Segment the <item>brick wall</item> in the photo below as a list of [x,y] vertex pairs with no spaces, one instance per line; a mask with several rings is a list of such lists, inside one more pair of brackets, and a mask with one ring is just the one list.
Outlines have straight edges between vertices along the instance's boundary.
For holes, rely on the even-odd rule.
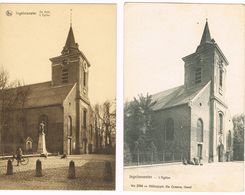
[[[76,99],[76,85],[75,85],[68,95],[63,105],[64,105],[64,122],[63,126],[64,130],[64,135],[63,140],[64,138],[64,143],[63,147],[64,153],[68,154],[68,138],[71,139],[71,154],[77,153],[78,152],[79,142],[77,141],[77,137],[79,133],[79,130],[77,126],[76,119],[77,121],[76,106],[77,108]],[[69,117],[71,118],[71,122],[72,130],[71,136],[68,135],[68,129],[69,127],[68,120],[70,120]]]
[[[180,154],[184,157],[188,158],[190,153],[190,109],[189,107],[186,103],[185,105],[173,107],[172,108],[159,111],[155,112],[154,117],[154,121],[155,127],[157,132],[156,133],[159,145],[157,146],[160,151],[162,150],[173,153]],[[174,122],[174,140],[172,141],[168,141],[165,134],[166,130],[166,121],[170,118],[172,118]]]
[[27,124],[26,133],[26,137],[31,137],[33,140],[33,149],[34,153],[37,150],[39,125],[39,117],[42,115],[46,115],[48,118],[48,127],[46,138],[46,143],[47,151],[50,152],[58,152],[62,153],[63,151],[63,110],[62,106],[48,106],[50,107],[45,107],[29,109],[26,112],[26,118]]
[[[195,97],[191,105],[191,158],[197,157],[197,145],[200,144],[202,145],[202,154],[203,160],[204,162],[208,162],[209,158],[209,149],[210,129],[210,113],[209,115],[210,109],[209,104],[211,103],[209,102],[210,96],[210,82],[209,84],[205,86],[199,94],[199,95]],[[200,118],[203,124],[203,142],[197,142],[197,122]]]
[[26,146],[25,142],[28,137],[32,138],[33,143],[32,144],[32,148],[31,152],[35,153],[37,150],[39,131],[40,117],[46,115],[48,124],[45,126],[46,140],[46,147],[49,152],[58,152],[63,153],[63,109],[61,105],[60,106],[56,106],[52,106],[36,108],[29,108],[24,110],[24,112],[20,111],[20,110],[12,112],[10,121],[12,122],[7,127],[4,132],[5,141],[4,146],[4,154],[10,154],[16,151],[17,147],[21,147],[25,153],[26,151]]

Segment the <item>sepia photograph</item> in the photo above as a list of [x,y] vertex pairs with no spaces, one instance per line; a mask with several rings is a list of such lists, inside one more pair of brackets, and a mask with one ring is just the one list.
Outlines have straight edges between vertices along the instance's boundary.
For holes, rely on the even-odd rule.
[[115,190],[116,113],[116,4],[2,4],[0,6],[0,138],[0,190]]
[[244,92],[245,34],[244,5],[234,4],[206,4],[126,3],[124,14],[124,146],[124,191],[146,191],[213,192],[244,191]]

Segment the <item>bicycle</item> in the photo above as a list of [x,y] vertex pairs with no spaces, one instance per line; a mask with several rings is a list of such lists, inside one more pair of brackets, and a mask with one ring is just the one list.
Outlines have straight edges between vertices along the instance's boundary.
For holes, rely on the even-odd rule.
[[[25,157],[22,156],[20,161],[19,161],[21,165],[27,165],[29,163],[29,159],[26,155]],[[17,162],[17,156],[16,155],[12,155],[14,156],[10,159],[13,163],[15,159]]]

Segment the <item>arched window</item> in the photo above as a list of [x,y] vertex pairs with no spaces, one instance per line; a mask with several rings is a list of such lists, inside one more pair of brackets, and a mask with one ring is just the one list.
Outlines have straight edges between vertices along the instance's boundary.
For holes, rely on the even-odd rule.
[[221,67],[219,70],[219,85],[222,89],[223,83],[223,71]]
[[87,111],[85,108],[83,111],[83,127],[86,128],[87,126]]
[[224,64],[223,66],[223,62],[221,59],[219,62],[219,87],[222,88],[223,84],[223,76],[224,72],[223,68]]
[[43,115],[40,116],[38,120],[38,130],[40,130],[40,125],[43,121],[44,125],[44,132],[47,136],[48,132],[48,116],[43,114]]
[[219,134],[223,134],[223,114],[221,113],[219,113],[219,128],[218,126],[219,130]]
[[174,123],[173,119],[169,118],[168,120],[167,118],[166,125],[166,140],[173,140],[174,138]]
[[67,132],[68,136],[72,136],[72,120],[71,116],[68,116],[67,128]]
[[203,142],[203,123],[201,119],[198,119],[197,122],[197,132],[196,130],[197,136],[197,142]]
[[83,77],[83,85],[85,88],[86,84],[86,72],[84,70]]

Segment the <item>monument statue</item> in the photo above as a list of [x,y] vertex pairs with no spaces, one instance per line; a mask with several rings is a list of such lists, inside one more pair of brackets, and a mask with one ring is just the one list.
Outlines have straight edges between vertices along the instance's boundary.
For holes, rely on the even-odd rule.
[[42,121],[39,126],[39,129],[40,133],[44,133],[44,129],[45,125],[43,121]]
[[42,154],[47,155],[48,153],[46,149],[45,133],[45,123],[42,121],[39,125],[39,135],[38,144],[37,153],[38,153]]

